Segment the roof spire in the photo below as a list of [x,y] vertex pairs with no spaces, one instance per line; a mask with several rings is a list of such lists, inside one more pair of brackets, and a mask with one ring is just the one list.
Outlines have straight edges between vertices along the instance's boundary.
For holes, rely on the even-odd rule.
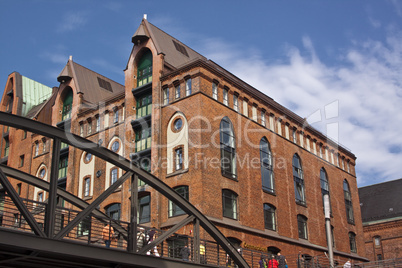
[[147,14],[144,14],[143,17],[143,19],[147,20]]

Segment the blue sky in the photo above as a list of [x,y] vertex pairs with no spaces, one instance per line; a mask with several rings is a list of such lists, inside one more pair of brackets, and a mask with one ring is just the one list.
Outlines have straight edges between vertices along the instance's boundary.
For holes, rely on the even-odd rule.
[[363,186],[401,178],[402,170],[402,104],[402,2],[395,0],[325,1],[312,0],[274,1],[111,1],[56,1],[52,0],[12,1],[0,0],[0,89],[2,94],[8,75],[14,71],[51,87],[58,86],[56,78],[72,54],[74,61],[123,84],[125,67],[132,47],[131,38],[141,21],[143,14],[147,14],[149,21],[231,72],[301,116],[307,118],[312,125],[350,149],[357,157],[357,177],[359,186]]

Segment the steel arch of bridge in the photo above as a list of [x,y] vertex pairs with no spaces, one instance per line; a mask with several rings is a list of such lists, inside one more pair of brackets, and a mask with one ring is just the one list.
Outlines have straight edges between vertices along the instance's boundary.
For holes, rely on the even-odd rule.
[[[188,217],[173,227],[167,232],[145,246],[137,252],[136,247],[136,235],[119,230],[128,240],[128,251],[143,254],[160,243],[180,228],[191,222],[195,221],[195,249],[199,249],[200,240],[199,235],[199,225],[203,228],[226,252],[239,267],[250,267],[247,263],[224,235],[194,206],[166,184],[155,176],[139,168],[123,157],[89,140],[61,129],[33,120],[4,112],[0,112],[0,124],[35,133],[53,139],[53,147],[50,174],[50,184],[34,176],[6,166],[0,166],[0,181],[36,235],[56,240],[60,240],[86,217],[92,213],[98,216],[105,216],[105,214],[95,208],[130,177],[132,189],[137,185],[137,180],[140,179],[171,200],[187,213]],[[57,188],[58,172],[61,142],[65,143],[92,154],[108,162],[125,171],[123,175],[103,193],[90,204],[68,192]],[[49,195],[47,209],[45,215],[44,232],[39,226],[35,219],[25,206],[6,176],[12,177],[48,191]],[[83,210],[59,232],[54,235],[55,211],[58,195]],[[131,191],[131,201],[130,230],[137,230],[136,211],[136,205],[133,206],[133,200],[138,200],[138,191]],[[112,226],[118,229],[120,226]]]

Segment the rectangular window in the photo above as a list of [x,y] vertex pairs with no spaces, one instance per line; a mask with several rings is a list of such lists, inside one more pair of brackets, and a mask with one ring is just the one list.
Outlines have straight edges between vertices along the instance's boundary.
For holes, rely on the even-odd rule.
[[181,148],[179,148],[175,150],[175,156],[176,170],[180,170],[183,169],[183,149]]
[[80,123],[80,136],[83,137],[84,135],[84,124],[82,123]]
[[22,155],[20,156],[19,167],[23,167],[24,165],[24,155]]
[[[178,206],[173,202],[169,200],[169,217],[172,217],[182,215],[186,213]],[[187,186],[178,186],[180,187],[175,187],[174,190],[185,199],[188,200],[189,200],[189,187]]]
[[295,128],[293,128],[292,133],[292,139],[294,143],[297,143],[297,129]]
[[88,197],[90,194],[90,184],[91,180],[90,178],[86,178],[84,181],[84,197]]
[[164,88],[163,91],[163,104],[165,105],[169,104],[169,88],[167,87],[168,88]]
[[143,128],[145,129],[140,129],[136,131],[135,148],[135,152],[137,152],[145,150],[149,148],[151,148],[151,128]]
[[21,195],[22,184],[20,182],[19,184],[18,182],[16,191],[18,195]]
[[113,123],[115,124],[119,122],[119,111],[117,108],[114,112]]
[[137,119],[151,114],[152,110],[152,95],[150,94],[148,95],[144,95],[138,98],[137,100],[137,104],[136,113]]
[[256,122],[257,122],[257,107],[253,105],[252,108],[252,120]]
[[191,78],[190,78],[186,80],[186,96],[188,96],[192,94],[192,82]]
[[269,127],[271,131],[272,131],[276,130],[274,128],[274,116],[272,113],[269,118]]
[[89,136],[92,132],[92,121],[90,120],[88,120],[87,136],[88,134]]
[[37,141],[35,144],[35,150],[34,148],[35,152],[34,150],[34,156],[38,156],[39,154],[39,144]]
[[37,197],[37,201],[39,202],[43,202],[43,192],[39,192],[41,193],[38,193]]
[[45,153],[47,148],[46,147],[46,140],[42,140],[43,148],[43,153]]
[[96,116],[96,132],[99,132],[100,130],[100,116],[98,116],[100,115]]
[[212,97],[216,100],[218,100],[218,87],[216,83],[212,83]]
[[143,223],[150,222],[150,195],[146,195],[146,196],[139,198],[138,206],[139,206],[138,210],[139,216],[139,223]]
[[248,103],[247,99],[244,99],[243,102],[243,115],[246,115],[244,116],[248,117]]
[[111,171],[111,185],[115,183],[117,180],[118,174],[118,170],[117,168],[113,168]]
[[304,216],[300,215],[297,216],[298,224],[298,228],[299,238],[306,239],[307,239],[307,220]]
[[59,162],[59,173],[58,171],[59,178],[58,176],[59,180],[61,178],[65,178],[67,176],[68,160],[68,156],[64,157],[62,157]]
[[265,128],[266,125],[266,121],[265,112],[263,109],[261,112],[261,123]]
[[235,93],[235,95],[233,95],[233,109],[238,112],[239,111],[238,102],[238,97]]
[[175,88],[175,99],[179,99],[180,97],[180,85],[177,85]]
[[228,106],[228,91],[227,89],[223,89],[223,104],[227,106]]
[[299,133],[299,139],[300,141],[299,142],[301,147],[304,147],[304,135],[302,131]]
[[7,157],[9,153],[9,139],[10,138],[6,137],[4,139],[4,145],[5,143],[4,150],[4,157]]
[[89,235],[90,230],[91,226],[91,221],[89,216],[85,218],[83,218],[85,219],[78,224],[77,236],[82,236]]

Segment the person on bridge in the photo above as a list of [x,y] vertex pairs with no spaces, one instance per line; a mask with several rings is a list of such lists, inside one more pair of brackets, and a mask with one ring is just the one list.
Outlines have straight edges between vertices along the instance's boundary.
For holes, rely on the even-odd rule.
[[107,223],[104,227],[103,230],[102,234],[104,242],[107,248],[109,248],[111,244],[112,239],[115,237],[113,228]]
[[279,252],[277,253],[278,259],[278,268],[286,268],[287,266],[287,264],[286,257]]

